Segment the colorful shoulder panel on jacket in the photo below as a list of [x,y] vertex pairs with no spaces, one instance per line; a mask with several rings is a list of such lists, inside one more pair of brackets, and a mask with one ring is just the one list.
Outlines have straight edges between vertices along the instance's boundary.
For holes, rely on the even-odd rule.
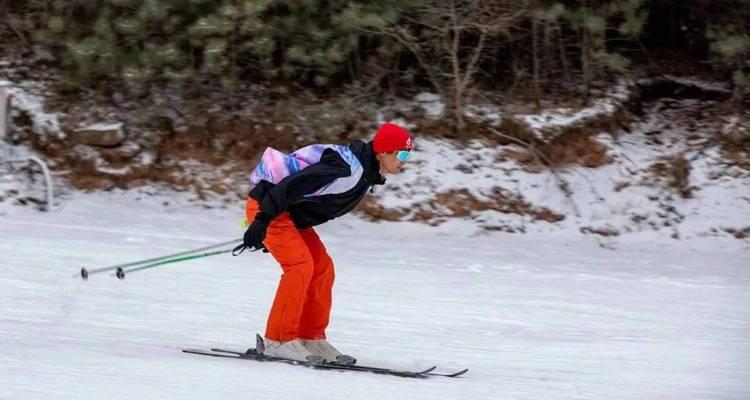
[[327,194],[342,193],[354,187],[362,175],[363,169],[358,159],[347,146],[339,145],[314,144],[300,149],[290,154],[286,154],[270,147],[265,150],[258,165],[252,173],[250,179],[251,185],[256,185],[263,180],[277,185],[283,179],[311,165],[319,162],[324,151],[329,148],[335,151],[349,164],[351,171],[350,176],[337,179],[330,184],[313,193],[305,196],[317,196]]

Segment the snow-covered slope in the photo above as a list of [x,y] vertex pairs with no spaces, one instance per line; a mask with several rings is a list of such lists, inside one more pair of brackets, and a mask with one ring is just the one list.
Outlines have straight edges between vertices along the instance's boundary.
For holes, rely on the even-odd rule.
[[[574,163],[550,169],[534,162],[522,164],[512,154],[527,154],[528,148],[517,144],[503,145],[484,139],[475,139],[464,146],[452,141],[417,137],[415,151],[403,175],[390,180],[387,187],[376,194],[385,211],[401,215],[403,219],[441,223],[453,217],[471,219],[478,229],[518,232],[596,232],[608,235],[624,235],[643,232],[658,232],[661,236],[679,239],[702,238],[715,236],[733,239],[732,232],[745,232],[745,247],[750,236],[750,171],[735,165],[722,151],[722,136],[731,132],[746,136],[750,126],[746,115],[715,115],[723,109],[717,101],[666,98],[644,103],[641,117],[626,129],[603,130],[593,135],[592,140],[605,148],[608,161],[595,168],[588,168]],[[617,85],[609,95],[581,110],[563,108],[532,115],[517,115],[517,119],[527,122],[535,136],[545,136],[541,131],[556,132],[591,119],[610,117],[630,93]],[[675,160],[684,160],[684,189],[690,195],[683,195],[672,181]],[[539,217],[546,212],[555,214],[560,220]]]
[[[505,228],[517,232],[576,232],[590,228],[623,234],[647,231],[660,231],[665,237],[688,238],[715,236],[730,237],[725,229],[741,230],[750,226],[750,173],[737,168],[729,170],[716,145],[697,152],[680,143],[680,139],[668,133],[662,136],[672,143],[661,145],[649,145],[645,134],[638,132],[616,141],[606,132],[594,138],[607,146],[609,154],[615,161],[598,169],[575,166],[559,169],[555,172],[569,185],[571,196],[565,194],[553,172],[547,169],[531,173],[512,160],[497,161],[510,146],[488,147],[478,140],[466,148],[459,148],[449,142],[422,138],[410,163],[402,176],[390,179],[387,187],[376,193],[385,208],[401,212],[407,220],[414,217],[425,206],[432,212],[434,220],[440,222],[456,215],[452,212],[428,205],[437,193],[445,193],[464,188],[478,200],[496,204],[497,210],[503,210],[497,194],[527,202],[533,207],[545,208],[565,218],[554,223],[536,219],[533,214],[496,211],[471,211],[469,215],[478,228]],[[683,198],[665,182],[668,178],[654,176],[651,170],[655,164],[669,162],[668,155],[685,153],[691,168],[689,184],[693,187],[692,198]]]
[[641,234],[619,242],[616,251],[603,248],[586,236],[534,233],[518,235],[499,233],[471,236],[472,223],[453,221],[436,228],[407,223],[370,224],[347,215],[318,229],[336,263],[337,279],[329,337],[337,346],[357,356],[361,363],[411,368],[436,363],[447,368],[471,367],[465,378],[417,380],[193,356],[179,352],[182,346],[203,347],[217,345],[236,348],[252,345],[255,332],[262,331],[280,271],[269,255],[218,256],[134,273],[121,282],[103,273],[84,282],[74,276],[82,264],[92,267],[145,258],[202,246],[240,236],[241,203],[233,209],[205,209],[189,205],[178,196],[142,197],[135,192],[77,195],[52,214],[17,208],[0,220],[0,400],[65,399],[289,399],[310,398],[333,399],[746,399],[750,397],[750,275],[746,254],[737,241],[718,240],[700,251],[694,245],[706,240],[664,241]]
[[[750,236],[750,171],[731,164],[722,150],[721,136],[734,132],[744,136],[750,127],[746,114],[728,115],[717,100],[661,97],[639,103],[643,109],[637,120],[629,123],[628,129],[602,130],[592,138],[605,148],[608,162],[593,169],[574,164],[551,169],[532,163],[521,164],[513,154],[524,154],[528,149],[517,144],[499,145],[494,141],[476,139],[466,144],[429,137],[416,137],[417,148],[403,175],[389,180],[385,189],[376,192],[377,207],[404,220],[441,224],[453,219],[470,219],[478,231],[596,233],[604,235],[625,235],[642,232],[658,232],[661,236],[679,239],[722,237],[733,240],[736,235],[746,247]],[[474,118],[482,118],[497,126],[501,116],[509,115],[526,124],[535,138],[546,138],[563,130],[620,113],[634,97],[633,84],[618,83],[582,108],[561,107],[547,109],[535,114],[515,114],[493,105],[468,107]],[[246,191],[246,165],[231,161],[221,168],[189,159],[173,162],[198,192],[195,197],[201,199],[230,198]],[[64,136],[57,115],[43,106],[45,89],[42,83],[25,81],[14,88],[16,113],[24,112],[31,120],[31,129],[41,139]],[[153,165],[156,159],[155,152],[145,151],[123,166],[112,167],[90,146],[78,145],[71,149],[83,160],[90,160],[98,172],[116,177]],[[42,193],[40,185],[18,180],[23,174],[11,177],[0,168],[0,215],[12,200],[28,194],[13,195],[14,191]],[[676,159],[683,159],[688,170],[685,185],[691,196],[685,198],[669,183],[670,165]],[[445,108],[437,96],[422,92],[410,106],[424,108],[427,117],[436,118]],[[727,91],[720,85],[672,77],[670,81],[712,92]],[[217,182],[221,188],[233,188],[227,193],[218,194],[211,191]],[[418,132],[420,127],[405,120],[397,120]],[[62,176],[58,178],[57,189],[66,189]],[[599,237],[600,242],[610,242],[608,237]]]

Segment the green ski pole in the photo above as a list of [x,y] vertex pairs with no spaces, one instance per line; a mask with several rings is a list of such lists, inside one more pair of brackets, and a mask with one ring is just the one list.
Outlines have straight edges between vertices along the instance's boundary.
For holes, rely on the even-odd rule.
[[232,249],[217,251],[194,255],[187,256],[160,261],[126,270],[121,267],[117,268],[115,275],[118,279],[124,279],[126,273],[130,273],[169,264],[201,258],[222,254],[229,253],[233,251]]
[[85,267],[82,267],[80,271],[80,275],[83,280],[87,280],[90,275],[113,270],[122,270],[123,268],[143,264],[165,260],[194,253],[228,245],[242,241],[242,238],[230,241],[216,244],[196,249],[181,252],[149,259],[136,261],[99,268],[89,270]]

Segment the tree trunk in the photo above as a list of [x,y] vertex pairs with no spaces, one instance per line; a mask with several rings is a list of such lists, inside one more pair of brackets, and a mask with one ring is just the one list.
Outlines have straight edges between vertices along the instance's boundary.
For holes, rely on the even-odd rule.
[[541,78],[545,87],[549,83],[550,79],[550,70],[552,67],[552,63],[550,62],[551,44],[551,36],[552,36],[550,23],[546,19],[544,22],[544,42],[542,58],[542,65],[541,63],[542,73]]
[[465,125],[464,117],[463,112],[462,95],[462,91],[458,88],[455,95],[453,107],[454,113],[455,123],[455,127],[456,133],[464,129]]
[[541,97],[540,89],[539,84],[539,75],[538,34],[538,25],[539,21],[536,17],[532,17],[532,77],[534,92],[534,100],[537,110],[541,109],[540,97]]
[[451,30],[453,33],[451,40],[450,48],[452,69],[453,93],[452,105],[454,117],[455,130],[459,131],[464,128],[463,109],[462,101],[463,91],[463,82],[460,63],[460,52],[461,28],[458,24],[458,19],[456,13],[455,4],[451,5]]
[[590,92],[591,75],[590,56],[590,44],[589,35],[586,29],[582,27],[580,28],[581,34],[581,55],[582,71],[584,87],[584,97],[588,99]]
[[561,26],[558,23],[557,28],[559,39],[559,48],[560,60],[563,73],[563,77],[566,82],[571,82],[572,78],[571,77],[570,70],[568,65],[566,49],[565,40]]

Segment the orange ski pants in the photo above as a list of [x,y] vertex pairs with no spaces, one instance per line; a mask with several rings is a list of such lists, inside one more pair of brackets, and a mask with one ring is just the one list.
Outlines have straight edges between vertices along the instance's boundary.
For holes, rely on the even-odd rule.
[[[265,334],[266,338],[277,341],[286,341],[299,338],[310,339],[326,339],[325,330],[328,325],[332,301],[332,289],[335,275],[333,262],[317,234],[313,228],[298,229],[295,225],[288,213],[282,213],[272,220],[267,229],[264,245],[280,265],[283,271],[269,315]],[[252,222],[260,208],[256,200],[249,198],[246,204],[246,216],[248,221]]]

